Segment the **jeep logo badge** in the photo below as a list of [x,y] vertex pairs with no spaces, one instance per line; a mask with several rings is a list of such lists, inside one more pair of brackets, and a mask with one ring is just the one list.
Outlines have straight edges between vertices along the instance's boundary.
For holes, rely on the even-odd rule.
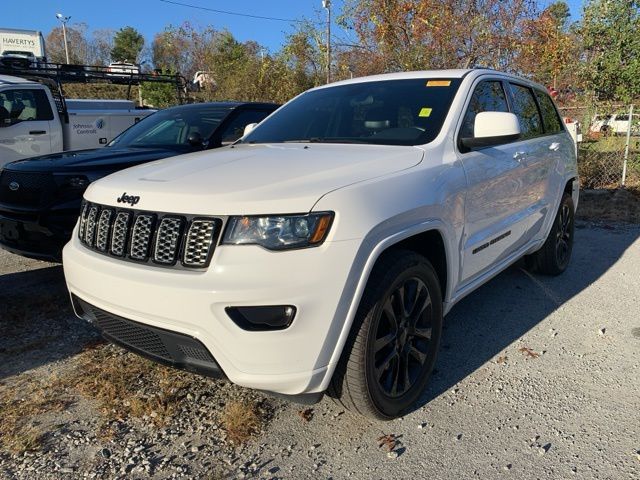
[[20,186],[21,185],[17,182],[14,181],[9,184],[9,188],[11,191],[15,191],[19,190]]
[[135,206],[140,200],[139,196],[128,195],[124,192],[121,197],[117,198],[117,202],[120,203],[126,203],[132,205],[130,206]]

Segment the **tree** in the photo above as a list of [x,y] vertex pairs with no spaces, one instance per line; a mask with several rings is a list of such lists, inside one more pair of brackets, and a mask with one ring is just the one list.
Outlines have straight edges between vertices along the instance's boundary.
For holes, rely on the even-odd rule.
[[111,53],[114,43],[114,36],[115,32],[113,30],[105,29],[93,31],[92,37],[89,43],[89,54],[88,63],[92,65],[109,65],[111,58]]
[[[74,24],[66,27],[67,44],[69,53],[69,62],[72,64],[86,64],[88,59],[89,45],[85,35],[86,29],[86,24]],[[50,62],[57,63],[66,63],[65,48],[63,32],[62,27],[54,27],[46,38],[47,57]]]
[[132,27],[124,27],[115,33],[113,40],[113,47],[111,50],[111,60],[121,62],[126,61],[135,63],[139,63],[139,57],[145,43],[144,38],[137,30]]
[[577,30],[582,38],[584,53],[584,62],[580,72],[587,88],[600,100],[618,100],[629,101],[640,96],[640,15],[640,2],[633,0],[589,0],[585,7],[583,17]]
[[579,59],[579,43],[575,35],[568,30],[569,6],[565,3],[560,1],[550,5],[535,18],[523,21],[522,28],[523,32],[522,41],[518,47],[518,55],[516,60],[517,70],[543,84],[557,88],[574,83],[576,67]]
[[436,0],[427,2],[420,0],[346,0],[342,15],[338,17],[338,21],[357,35],[362,52],[352,56],[356,59],[360,59],[359,68],[366,67],[365,73],[373,73],[367,64],[371,64],[380,72],[438,68],[470,67],[480,65],[508,70],[512,69],[515,56],[515,47],[521,40],[523,20],[532,18],[535,11],[535,2],[531,0]]

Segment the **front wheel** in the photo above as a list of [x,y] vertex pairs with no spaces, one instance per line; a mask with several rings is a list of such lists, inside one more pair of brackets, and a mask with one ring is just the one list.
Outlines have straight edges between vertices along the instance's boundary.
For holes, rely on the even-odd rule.
[[572,253],[574,237],[574,204],[571,195],[564,193],[550,233],[541,249],[526,258],[527,265],[533,270],[540,273],[555,276],[564,272],[568,266]]
[[442,297],[437,275],[427,259],[411,251],[393,251],[384,255],[377,263],[371,275],[355,318],[351,333],[331,382],[330,395],[337,399],[345,408],[370,417],[387,420],[400,416],[413,406],[425,388],[436,359],[442,328]]

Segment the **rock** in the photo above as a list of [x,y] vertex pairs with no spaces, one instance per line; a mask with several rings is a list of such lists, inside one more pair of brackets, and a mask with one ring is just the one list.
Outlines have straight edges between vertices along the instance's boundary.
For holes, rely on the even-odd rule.
[[387,457],[390,459],[396,459],[399,455],[397,451],[391,451],[387,453]]
[[502,468],[506,471],[510,470],[512,467],[512,463],[511,465],[510,463],[506,465]]
[[550,449],[551,447],[551,443],[548,443],[541,447],[539,447],[538,452],[540,456],[542,456],[546,454]]
[[604,328],[600,328],[598,333],[600,334],[598,335],[604,335],[606,332],[606,328],[602,327]]

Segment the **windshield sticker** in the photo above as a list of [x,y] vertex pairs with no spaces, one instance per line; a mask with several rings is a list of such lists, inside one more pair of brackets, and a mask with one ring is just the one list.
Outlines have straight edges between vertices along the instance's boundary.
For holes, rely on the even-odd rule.
[[432,112],[432,108],[429,108],[425,107],[421,109],[419,113],[419,117],[428,117],[430,116]]
[[428,80],[426,84],[427,87],[449,87],[451,84],[451,80]]

